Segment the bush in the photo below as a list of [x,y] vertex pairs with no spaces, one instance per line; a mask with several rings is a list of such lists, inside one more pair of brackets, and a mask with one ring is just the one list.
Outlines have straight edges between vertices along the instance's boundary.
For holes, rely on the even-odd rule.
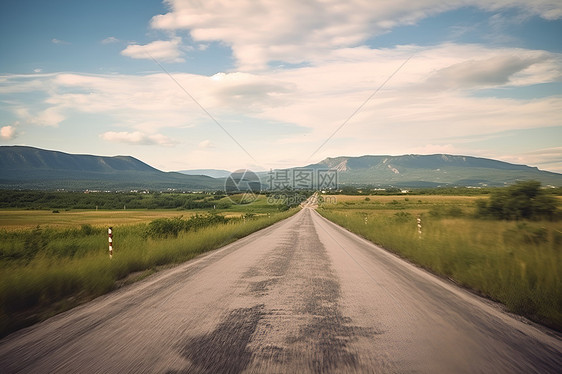
[[413,215],[407,212],[398,212],[394,214],[394,220],[397,222],[401,223],[411,221],[413,221]]
[[82,234],[82,235],[87,236],[92,235],[96,233],[96,231],[91,224],[82,224],[80,230]]
[[540,182],[534,181],[526,181],[524,182],[519,182],[509,187],[493,192],[489,202],[482,200],[477,200],[477,216],[482,217],[488,217],[505,220],[519,220],[523,219],[536,220],[543,218],[552,220],[557,217],[557,200],[540,188]]
[[182,220],[180,216],[175,218],[161,218],[151,221],[148,225],[147,232],[146,232],[149,237],[156,238],[177,237],[180,231],[184,230],[184,220]]
[[217,224],[226,223],[228,219],[220,215],[212,214],[207,215],[197,215],[193,216],[188,219],[183,219],[182,216],[173,218],[159,218],[149,223],[146,230],[145,235],[152,238],[158,238],[177,237],[180,232],[199,229],[205,227]]

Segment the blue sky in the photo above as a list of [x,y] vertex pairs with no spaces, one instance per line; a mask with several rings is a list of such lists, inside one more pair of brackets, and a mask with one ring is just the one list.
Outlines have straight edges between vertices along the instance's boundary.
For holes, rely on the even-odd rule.
[[[549,0],[523,1],[377,1],[248,1],[224,0],[213,2],[187,1],[32,1],[0,2],[0,145],[26,145],[69,152],[108,155],[129,154],[163,170],[217,168],[233,170],[244,167],[260,169],[305,165],[328,157],[373,154],[446,153],[488,157],[562,173],[562,2]],[[363,104],[360,111],[350,117]]]

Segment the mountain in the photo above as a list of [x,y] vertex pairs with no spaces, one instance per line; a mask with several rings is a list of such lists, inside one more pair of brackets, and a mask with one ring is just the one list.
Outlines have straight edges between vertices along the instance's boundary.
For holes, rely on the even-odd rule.
[[338,171],[338,183],[345,185],[378,185],[382,186],[425,187],[453,185],[460,186],[501,186],[521,180],[535,179],[546,185],[562,186],[562,174],[539,170],[538,168],[514,164],[491,159],[443,154],[427,155],[378,156],[370,155],[355,157],[343,157],[328,158],[316,164],[309,165],[304,168],[313,169],[329,169]]
[[[182,191],[195,190],[224,190],[224,178],[230,174],[225,170],[202,169],[179,172],[163,172],[135,158],[128,156],[105,157],[101,156],[69,154],[61,152],[21,146],[0,146],[0,188],[9,189],[126,190],[139,190],[143,189],[160,190],[174,189]],[[545,185],[562,186],[562,174],[538,170],[538,168],[508,163],[491,159],[441,154],[429,155],[378,156],[342,157],[328,158],[318,163],[290,170],[304,169],[309,171],[328,170],[337,171],[337,181],[339,186],[352,185],[361,185],[409,187],[462,186],[501,186],[521,180],[535,179]],[[275,172],[258,172],[263,188],[268,188],[275,183]],[[210,174],[221,178],[211,178]]]
[[163,172],[133,157],[125,156],[105,157],[101,156],[69,154],[61,152],[22,146],[0,146],[0,188],[28,189],[109,190],[154,189],[163,190],[167,189],[188,190],[222,189],[224,183],[211,177],[199,175],[195,176],[171,172]]
[[227,178],[231,173],[230,171],[217,169],[196,169],[192,170],[181,170],[177,172],[180,173],[188,175],[203,175],[208,176],[214,178]]

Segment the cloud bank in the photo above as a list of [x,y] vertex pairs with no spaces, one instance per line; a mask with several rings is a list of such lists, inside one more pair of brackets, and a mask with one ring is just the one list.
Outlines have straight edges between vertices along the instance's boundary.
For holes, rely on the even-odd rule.
[[490,11],[514,9],[551,20],[562,18],[562,4],[556,0],[515,1],[495,0],[455,0],[444,2],[440,0],[430,0],[408,1],[404,0],[367,2],[363,0],[332,1],[312,0],[308,1],[292,0],[283,1],[267,0],[245,1],[219,0],[215,1],[167,0],[170,12],[152,17],[151,26],[155,29],[169,31],[188,30],[193,40],[197,42],[219,41],[231,47],[240,70],[264,70],[270,61],[282,61],[295,64],[323,60],[326,53],[335,49],[359,46],[368,39],[384,33],[398,26],[414,24],[423,18],[463,7],[474,7]]
[[[265,164],[284,158],[287,153],[293,155],[287,162],[301,163],[409,56],[415,56],[315,157],[320,158],[341,154],[396,153],[410,153],[414,150],[436,151],[447,150],[451,153],[479,152],[469,147],[472,137],[518,130],[559,126],[562,109],[562,96],[552,96],[527,100],[473,95],[481,90],[492,88],[507,90],[561,80],[562,60],[560,54],[510,48],[496,49],[478,45],[444,44],[430,47],[399,47],[383,50],[365,48],[337,49],[325,57],[331,60],[321,65],[271,71],[267,73],[234,72],[217,74],[211,77],[184,73],[174,73],[173,77],[245,147]],[[69,120],[71,112],[80,112],[91,117],[103,113],[110,128],[101,133],[102,140],[139,145],[174,146],[180,141],[169,133],[183,134],[185,143],[194,137],[193,147],[223,152],[231,141],[223,138],[222,130],[164,73],[140,75],[92,75],[61,73],[23,76],[6,76],[0,92],[6,93],[30,90],[43,93],[47,108],[37,111],[23,103],[14,103],[13,109],[22,123],[53,125]],[[258,128],[248,123],[260,123]]]

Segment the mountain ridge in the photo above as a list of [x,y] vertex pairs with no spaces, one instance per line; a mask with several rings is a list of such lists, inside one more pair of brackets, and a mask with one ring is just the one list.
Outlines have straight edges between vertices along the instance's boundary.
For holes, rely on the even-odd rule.
[[[131,156],[99,156],[83,154],[73,154],[24,146],[0,146],[0,189],[57,189],[80,190],[90,189],[113,190],[145,189],[168,190],[218,190],[224,188],[224,177],[215,178],[201,174],[215,172],[227,173],[227,170],[199,169],[187,171],[198,175],[187,175],[180,172],[163,172]],[[501,186],[528,179],[536,179],[545,185],[562,186],[562,174],[540,170],[534,167],[509,163],[502,161],[478,157],[444,154],[420,155],[411,154],[399,156],[381,155],[347,156],[329,157],[317,163],[298,168],[290,168],[285,170],[307,169],[329,169],[338,171],[338,181],[340,185],[414,187],[462,186]],[[267,187],[264,178],[268,178],[267,172],[260,172],[263,187]]]
[[159,170],[131,156],[99,156],[84,154],[74,154],[25,146],[2,146],[0,154],[0,169],[12,169],[17,168],[24,169],[48,169],[71,170],[77,171],[82,170],[93,172],[128,170],[149,171],[159,171]]
[[453,185],[476,186],[499,186],[526,179],[536,179],[545,184],[562,185],[562,174],[541,170],[536,167],[510,163],[492,159],[478,157],[446,154],[439,154],[423,155],[409,154],[396,156],[386,155],[343,156],[329,157],[315,164],[309,164],[306,168],[317,169],[326,168],[338,171],[339,181],[344,184],[363,184],[407,186],[428,186]]
[[27,189],[58,189],[79,190],[90,189],[113,190],[147,189],[198,190],[222,188],[223,182],[210,177],[199,175],[195,176],[182,174],[174,172],[163,172],[131,156],[99,156],[83,154],[73,154],[25,146],[0,146],[0,188]]

